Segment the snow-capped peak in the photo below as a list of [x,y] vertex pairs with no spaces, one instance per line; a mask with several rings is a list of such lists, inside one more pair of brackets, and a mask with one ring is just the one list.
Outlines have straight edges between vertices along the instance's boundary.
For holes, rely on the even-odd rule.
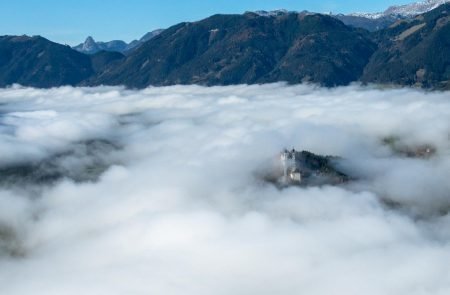
[[354,16],[358,16],[367,18],[376,19],[387,16],[394,15],[398,15],[406,17],[414,16],[420,14],[425,13],[434,9],[446,3],[450,2],[450,0],[425,0],[423,1],[417,2],[409,4],[392,6],[383,12],[377,13],[354,13],[349,15]]
[[450,0],[425,0],[427,1],[423,1],[415,3],[405,5],[393,6],[389,8],[385,11],[385,14],[398,14],[404,16],[412,16],[424,13],[432,10],[448,2],[450,2]]

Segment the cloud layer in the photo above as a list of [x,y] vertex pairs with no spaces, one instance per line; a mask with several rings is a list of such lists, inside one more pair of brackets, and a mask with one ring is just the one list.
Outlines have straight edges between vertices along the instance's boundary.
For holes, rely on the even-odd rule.
[[[260,86],[211,87],[181,86],[134,91],[116,87],[37,89],[15,87],[0,91],[0,293],[9,294],[257,294],[450,294],[450,185],[447,180],[450,170],[450,93],[400,89],[382,90],[377,88],[354,86],[331,89],[271,84]],[[270,168],[279,151],[285,147],[342,157],[339,166],[355,180],[342,186],[276,188],[258,178],[260,171]]]

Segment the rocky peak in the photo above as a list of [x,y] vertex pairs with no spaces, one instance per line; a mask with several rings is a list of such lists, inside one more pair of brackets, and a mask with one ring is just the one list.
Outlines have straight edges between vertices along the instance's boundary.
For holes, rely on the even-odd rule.
[[88,36],[84,43],[83,42],[82,48],[84,52],[94,52],[98,50],[98,46],[93,37],[89,36]]

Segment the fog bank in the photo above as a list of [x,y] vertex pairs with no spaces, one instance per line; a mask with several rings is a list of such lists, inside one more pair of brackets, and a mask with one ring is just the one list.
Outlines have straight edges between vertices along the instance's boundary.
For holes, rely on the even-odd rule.
[[[450,184],[447,179],[450,171],[450,96],[448,92],[426,92],[410,89],[383,89],[355,86],[327,89],[304,85],[269,84],[260,86],[201,87],[197,86],[175,86],[135,91],[117,87],[77,88],[65,87],[46,90],[17,87],[0,90],[0,282],[0,294],[281,294],[450,294]],[[294,148],[339,157],[338,167],[352,178],[350,182],[337,186],[278,188],[258,176],[274,162],[282,148]]]

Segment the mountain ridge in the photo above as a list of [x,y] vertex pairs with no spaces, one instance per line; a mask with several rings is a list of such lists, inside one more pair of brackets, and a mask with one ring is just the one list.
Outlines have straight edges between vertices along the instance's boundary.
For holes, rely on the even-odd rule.
[[396,5],[388,7],[384,12],[372,13],[353,13],[348,15],[353,16],[357,16],[374,19],[390,16],[395,15],[393,16],[409,17],[414,16],[425,13],[437,8],[442,5],[450,2],[450,0],[426,0],[403,5]]
[[147,33],[138,40],[134,40],[129,43],[121,40],[114,40],[106,42],[96,42],[92,36],[88,36],[84,42],[80,44],[73,47],[77,51],[88,54],[93,54],[97,53],[101,51],[110,51],[124,53],[130,52],[132,51],[144,43],[155,37],[161,33],[164,29],[158,29]]
[[46,88],[67,85],[79,86],[122,85],[132,88],[181,84],[215,85],[258,84],[284,81],[290,83],[313,83],[325,86],[340,86],[355,82],[412,86],[433,89],[450,89],[450,62],[448,52],[450,48],[450,2],[431,11],[412,18],[401,19],[383,30],[372,32],[346,25],[333,16],[306,12],[298,13],[280,13],[276,15],[262,15],[252,12],[241,15],[216,15],[196,22],[176,24],[144,43],[135,50],[125,55],[117,52],[101,51],[90,55],[81,53],[67,46],[55,43],[41,37],[15,36],[0,36],[0,86],[3,87],[17,83],[27,86]]
[[371,58],[364,71],[360,81],[370,83],[407,85],[428,88],[433,88],[450,89],[450,55],[448,54],[450,47],[450,3],[447,3],[425,14],[420,15],[409,21],[401,21],[391,28],[375,33],[374,37],[379,45],[378,49]]
[[[319,14],[301,14],[293,13],[270,18],[251,13],[240,15],[215,15],[199,22],[191,23],[182,23],[166,30],[159,36],[146,43],[131,55],[119,66],[90,80],[87,85],[105,84],[110,85],[124,84],[129,87],[141,88],[150,85],[194,84],[217,85],[269,83],[283,80],[292,83],[309,82],[332,86],[347,84],[356,78],[361,73],[365,64],[375,49],[375,46],[365,32],[354,29],[331,17]],[[339,44],[346,42],[347,49],[343,50]],[[333,50],[323,50],[324,44]],[[315,71],[314,67],[319,67],[320,71]]]

